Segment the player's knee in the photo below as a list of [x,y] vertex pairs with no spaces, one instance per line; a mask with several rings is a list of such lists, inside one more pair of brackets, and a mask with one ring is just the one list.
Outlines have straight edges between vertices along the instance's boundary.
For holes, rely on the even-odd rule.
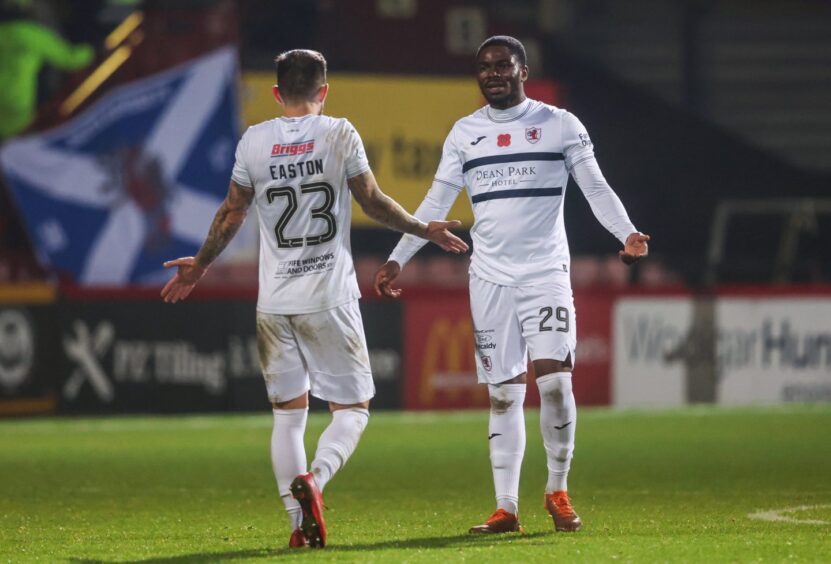
[[558,387],[562,395],[562,399],[568,399],[573,393],[572,379],[570,374],[566,375],[562,375],[557,376]]
[[571,373],[573,369],[573,363],[570,353],[567,358],[561,361],[549,358],[538,359],[533,361],[534,371],[537,378],[540,378],[551,374],[562,373]]
[[[346,406],[330,403],[330,407],[332,415],[334,421],[340,421],[341,425],[351,426],[358,431],[358,436],[363,433],[368,423],[369,417],[368,402],[357,404],[350,406]],[[337,409],[332,409],[332,405],[337,405]],[[365,405],[368,407],[363,407]]]
[[272,405],[273,409],[289,410],[290,409],[300,409],[308,407],[309,403],[308,397],[308,393],[304,392],[302,395],[287,401],[278,401],[272,400]]
[[506,386],[502,385],[493,385],[489,384],[488,388],[491,414],[503,414],[515,407],[518,399],[511,394]]
[[572,400],[573,392],[571,374],[561,374],[551,374],[538,378],[538,384],[540,387],[541,401],[545,402],[551,405],[561,406]]
[[363,416],[358,418],[357,423],[361,433],[363,433],[367,426],[369,421],[369,413],[368,409],[364,408],[358,408],[354,410],[357,411]]
[[360,402],[352,404],[343,404],[335,402],[329,402],[329,407],[331,414],[341,410],[361,410],[366,411],[368,417],[369,404],[369,400],[365,402]]

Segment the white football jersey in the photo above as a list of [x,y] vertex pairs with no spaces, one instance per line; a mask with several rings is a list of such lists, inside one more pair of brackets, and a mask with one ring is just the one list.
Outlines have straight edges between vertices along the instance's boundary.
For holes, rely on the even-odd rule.
[[350,248],[351,196],[346,180],[370,169],[360,136],[348,120],[308,114],[299,118],[278,118],[252,126],[245,133],[238,144],[232,178],[240,186],[253,188],[259,220],[260,239],[258,311],[279,314],[296,314],[316,312],[336,307],[360,297]]
[[575,165],[594,156],[592,143],[581,122],[570,112],[527,98],[523,103],[502,112],[486,106],[455,123],[446,140],[435,180],[459,191],[466,187],[474,215],[474,224],[471,233],[473,244],[471,271],[480,278],[500,285],[519,286],[539,284],[560,275],[568,277],[570,258],[563,218],[563,203],[569,173]]

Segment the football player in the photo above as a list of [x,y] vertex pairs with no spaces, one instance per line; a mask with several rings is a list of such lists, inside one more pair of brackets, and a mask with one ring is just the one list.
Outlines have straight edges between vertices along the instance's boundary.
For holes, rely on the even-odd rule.
[[[541,432],[547,456],[548,476],[544,501],[557,531],[577,531],[582,524],[570,501],[566,483],[573,452],[577,417],[572,385],[576,341],[575,314],[569,275],[570,258],[563,217],[563,199],[568,176],[573,175],[600,223],[624,245],[619,256],[627,265],[647,256],[649,236],[638,232],[597,166],[590,137],[581,122],[570,112],[526,97],[523,86],[529,74],[524,46],[512,36],[493,36],[480,45],[476,57],[478,85],[488,104],[456,122],[445,140],[441,160],[430,190],[414,215],[423,221],[443,219],[461,191],[466,188],[474,211],[473,248],[469,278],[478,381],[488,386],[491,406],[488,435],[497,509],[484,523],[471,528],[469,533],[500,533],[523,530],[518,517],[518,486],[526,439],[523,410],[529,352],[541,398]],[[406,234],[376,274],[375,287],[378,294],[397,298],[401,291],[391,286],[406,263],[424,244],[416,238]]]
[[[212,223],[207,239],[195,256],[165,262],[178,270],[162,291],[164,301],[174,303],[187,296],[240,227],[252,202],[258,211],[260,235],[259,290],[256,319],[260,361],[274,417],[271,450],[273,471],[293,529],[288,546],[325,547],[326,535],[321,492],[354,451],[369,418],[368,405],[375,392],[358,301],[359,291],[350,250],[351,194],[368,216],[388,227],[433,242],[448,252],[465,253],[467,245],[449,231],[459,221],[419,221],[379,189],[366,157],[361,137],[348,120],[321,115],[329,89],[326,79],[326,61],[320,52],[293,49],[275,58],[277,83],[272,92],[284,111],[282,117],[251,126],[239,141],[229,190]],[[321,436],[309,473],[303,439],[307,418],[309,393],[328,402],[333,418]]]

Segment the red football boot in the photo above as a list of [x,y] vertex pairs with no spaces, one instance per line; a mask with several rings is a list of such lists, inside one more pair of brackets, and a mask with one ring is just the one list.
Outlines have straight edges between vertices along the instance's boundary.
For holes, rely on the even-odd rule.
[[289,548],[304,548],[308,546],[306,538],[300,528],[296,528],[292,533],[289,540],[288,544]]
[[573,509],[567,491],[557,491],[545,495],[545,506],[554,521],[555,530],[563,532],[576,532],[581,528],[582,522],[580,518]]
[[469,534],[495,534],[511,532],[524,532],[524,529],[518,520],[518,516],[508,512],[500,508],[495,511],[487,520],[484,524],[474,526],[469,529]]
[[300,529],[312,548],[322,548],[326,545],[327,532],[323,515],[323,499],[312,472],[297,476],[290,485],[290,489],[294,498],[299,502],[303,515]]

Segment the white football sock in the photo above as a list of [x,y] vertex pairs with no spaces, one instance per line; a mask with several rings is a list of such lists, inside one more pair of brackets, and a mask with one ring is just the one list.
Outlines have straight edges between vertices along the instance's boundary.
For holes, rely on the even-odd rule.
[[311,468],[321,492],[332,477],[346,462],[353,453],[368,422],[369,410],[360,408],[348,408],[334,411],[332,415],[332,421],[322,434],[319,440],[317,450]]
[[296,476],[306,472],[306,456],[303,439],[307,421],[308,407],[298,409],[273,409],[274,423],[271,441],[271,453],[272,465],[279,492],[289,516],[291,523],[292,529],[299,527],[302,516],[301,508],[290,492],[290,484]]
[[488,433],[490,453],[497,507],[516,515],[518,511],[518,492],[521,466],[526,443],[525,423],[523,406],[526,388],[526,384],[504,384],[500,385],[487,385],[491,402]]
[[576,405],[572,389],[571,373],[561,372],[537,377],[536,382],[539,389],[541,402],[540,415],[540,425],[547,457],[547,465],[549,474],[545,493],[563,490],[567,490],[567,478],[574,449],[575,429],[577,420]]

